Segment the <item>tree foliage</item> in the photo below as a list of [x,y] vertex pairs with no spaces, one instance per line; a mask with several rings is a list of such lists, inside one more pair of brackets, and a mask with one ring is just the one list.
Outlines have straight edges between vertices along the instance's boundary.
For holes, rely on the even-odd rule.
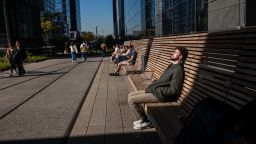
[[89,41],[93,41],[95,37],[92,32],[91,32],[87,31],[89,32],[84,32],[83,35],[83,40],[89,42]]
[[108,47],[112,47],[112,44],[113,46],[115,42],[113,36],[111,35],[107,35],[106,40],[105,38],[105,43],[106,43]]
[[52,45],[53,43],[55,42],[53,41],[59,37],[63,37],[63,26],[58,23],[56,19],[58,19],[58,17],[62,14],[58,13],[45,13],[44,16],[41,17],[41,30],[43,35],[44,41],[44,42],[48,43],[49,42],[53,42]]
[[48,41],[49,37],[51,37],[51,32],[53,28],[53,24],[50,20],[45,17],[41,17],[41,28],[44,40],[44,41]]

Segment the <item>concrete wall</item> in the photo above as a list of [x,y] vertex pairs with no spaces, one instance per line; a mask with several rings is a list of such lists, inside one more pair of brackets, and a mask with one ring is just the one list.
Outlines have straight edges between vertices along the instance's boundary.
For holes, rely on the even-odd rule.
[[245,0],[208,0],[208,31],[222,31],[230,29],[235,29],[240,27],[238,26],[245,26]]

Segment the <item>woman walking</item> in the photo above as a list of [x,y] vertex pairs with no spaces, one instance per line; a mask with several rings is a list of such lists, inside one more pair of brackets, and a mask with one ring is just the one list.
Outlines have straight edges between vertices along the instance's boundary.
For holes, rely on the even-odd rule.
[[9,43],[7,48],[6,51],[6,57],[11,65],[10,74],[9,76],[12,76],[13,74],[13,70],[15,70],[17,74],[16,66],[13,59],[13,55],[14,51],[13,46]]
[[76,57],[76,56],[78,52],[77,47],[73,41],[72,41],[70,45],[71,56],[72,58],[72,62],[73,64],[76,60],[77,62]]

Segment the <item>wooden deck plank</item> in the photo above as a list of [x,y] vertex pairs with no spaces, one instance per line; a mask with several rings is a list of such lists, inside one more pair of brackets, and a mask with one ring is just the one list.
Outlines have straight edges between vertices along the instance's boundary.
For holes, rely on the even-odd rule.
[[[123,128],[121,112],[118,94],[117,92],[117,88],[116,77],[109,76],[108,79],[108,86],[107,84],[108,90],[107,108],[106,123],[106,128],[105,137],[106,135],[105,142],[107,144],[122,144],[126,143],[124,141]],[[109,70],[110,73],[114,67],[113,68],[113,63],[112,65],[108,64]]]
[[131,111],[127,102],[128,100],[128,96],[129,92],[133,91],[133,89],[128,81],[128,77],[126,76],[120,76],[122,77],[118,77],[117,82],[119,98],[120,98],[120,105],[122,113],[123,122],[124,130],[126,141],[127,144],[136,144],[136,143],[140,144],[144,143],[151,144],[160,144],[161,142],[154,128],[150,129],[147,129],[142,131],[138,130],[134,130],[132,124],[135,119]]
[[99,86],[102,73],[103,69],[103,65],[102,63],[95,78],[89,91],[85,101],[82,107],[75,124],[70,135],[70,138],[67,143],[70,144],[74,144],[83,143],[87,140],[85,138],[79,139],[79,141],[73,138],[76,137],[85,137],[86,133],[89,123],[91,115],[95,101],[96,95],[97,95],[97,91]]
[[[134,117],[131,111],[130,110],[128,103],[128,93],[132,91],[132,89],[128,81],[127,76],[120,76],[115,80],[117,80],[118,92],[120,104],[121,112],[123,123],[124,133],[126,144],[141,144],[145,143],[143,135],[141,132],[142,131],[135,130],[132,128],[132,124],[134,120]],[[127,82],[124,82],[125,81]]]
[[113,77],[108,74],[117,66],[112,63],[108,61],[103,61],[95,78],[81,110],[71,133],[68,143],[77,144],[87,143],[100,144],[159,144],[161,143],[156,133],[155,129],[143,130],[145,131],[138,130],[134,130],[132,123],[134,120],[133,114],[130,110],[128,103],[128,93],[133,90],[127,78],[123,71],[121,72],[121,76]]
[[105,65],[104,63],[102,75],[100,83],[94,105],[93,110],[91,117],[86,135],[87,139],[86,138],[86,143],[88,143],[101,144],[105,142],[105,123],[106,123],[105,119],[106,115],[107,89],[106,84],[107,86],[108,76],[108,65]]

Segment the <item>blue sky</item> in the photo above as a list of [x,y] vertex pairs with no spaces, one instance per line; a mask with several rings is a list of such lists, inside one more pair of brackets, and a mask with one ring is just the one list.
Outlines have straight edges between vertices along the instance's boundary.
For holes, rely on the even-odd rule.
[[95,35],[96,31],[96,25],[98,28],[98,35],[104,35],[113,34],[113,19],[112,4],[112,0],[80,0],[81,21],[81,27],[82,31],[89,31],[94,33]]

